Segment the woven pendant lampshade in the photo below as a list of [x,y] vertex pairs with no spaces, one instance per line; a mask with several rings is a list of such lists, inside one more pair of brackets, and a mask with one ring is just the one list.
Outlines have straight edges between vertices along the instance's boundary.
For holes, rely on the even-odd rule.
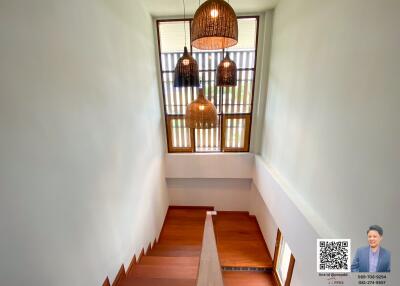
[[186,46],[185,45],[183,56],[179,59],[175,68],[174,77],[174,87],[199,87],[199,76],[198,65],[195,59],[189,54]]
[[217,112],[215,107],[212,102],[211,102],[204,97],[204,92],[201,87],[199,90],[198,98],[187,106],[185,119],[187,127],[191,128],[204,129],[208,129],[216,127],[218,122],[217,117]]
[[216,85],[219,86],[236,86],[237,84],[237,68],[235,62],[230,59],[229,54],[230,53],[227,53],[225,58],[221,61],[217,68],[216,79]]
[[228,3],[223,0],[207,0],[196,11],[193,19],[191,37],[193,46],[199,49],[206,50],[215,50],[230,47],[236,45],[238,41],[238,24],[236,15],[232,7]]

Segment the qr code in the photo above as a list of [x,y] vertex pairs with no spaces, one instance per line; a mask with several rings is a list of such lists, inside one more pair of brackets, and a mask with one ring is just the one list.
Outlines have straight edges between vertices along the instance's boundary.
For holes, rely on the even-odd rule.
[[317,272],[350,272],[350,252],[351,250],[350,239],[317,239]]

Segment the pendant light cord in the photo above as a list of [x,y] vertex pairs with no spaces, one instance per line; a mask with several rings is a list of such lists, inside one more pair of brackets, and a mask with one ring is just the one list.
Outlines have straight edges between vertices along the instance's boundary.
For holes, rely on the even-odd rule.
[[186,34],[186,13],[185,0],[181,0],[183,1],[184,15],[184,26],[185,42],[185,47],[187,43]]

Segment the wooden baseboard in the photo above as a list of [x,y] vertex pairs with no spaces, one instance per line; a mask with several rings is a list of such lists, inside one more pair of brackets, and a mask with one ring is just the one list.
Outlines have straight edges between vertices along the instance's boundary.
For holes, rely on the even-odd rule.
[[107,276],[105,280],[106,281],[104,281],[102,286],[111,286],[111,284],[110,284],[108,276]]
[[142,253],[140,253],[138,258],[137,259],[137,263],[139,263],[142,257],[145,255],[144,250],[143,248],[141,252]]
[[117,286],[121,285],[126,278],[126,274],[125,269],[123,264],[122,264],[119,271],[118,272],[118,273],[112,285],[113,286]]
[[150,251],[152,247],[151,248],[151,244],[150,242],[146,250],[145,255],[147,255]]
[[127,270],[126,275],[129,276],[133,269],[134,265],[136,265],[137,261],[136,259],[136,255],[134,255],[131,261]]

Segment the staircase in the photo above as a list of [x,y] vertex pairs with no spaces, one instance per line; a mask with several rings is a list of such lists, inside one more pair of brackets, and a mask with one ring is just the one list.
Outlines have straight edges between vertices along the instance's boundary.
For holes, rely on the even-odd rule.
[[202,244],[204,225],[207,211],[214,208],[190,208],[170,207],[167,213],[163,227],[158,242],[144,255],[139,258],[137,263],[130,268],[125,279],[117,286],[196,286]]
[[271,286],[276,285],[272,274],[273,262],[265,243],[256,218],[247,212],[218,212],[216,216],[213,216],[213,221],[217,247],[220,262],[223,272],[224,286]]
[[[126,273],[123,264],[112,286],[198,286],[200,260],[206,216],[206,212],[214,209],[210,207],[169,207],[168,210],[160,236],[158,241],[141,254],[138,260],[134,259]],[[209,227],[214,228],[215,238],[219,261],[221,267],[224,286],[276,286],[272,273],[273,263],[255,217],[246,212],[219,212],[212,217],[212,223]],[[107,278],[103,286],[111,286]],[[209,285],[206,277],[202,285]]]

